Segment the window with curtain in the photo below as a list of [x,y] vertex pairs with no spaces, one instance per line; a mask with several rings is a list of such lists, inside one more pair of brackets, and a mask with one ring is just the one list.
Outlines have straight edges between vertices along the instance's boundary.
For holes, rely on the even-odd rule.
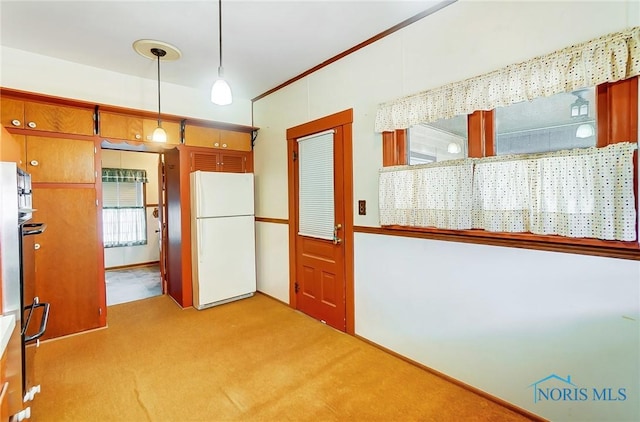
[[[634,243],[628,247],[638,248],[634,154],[637,149],[638,76],[640,72],[640,27],[607,35],[483,75],[380,105],[376,117],[376,130],[393,135],[385,138],[384,148],[403,149],[399,131],[407,130],[410,138],[414,126],[467,115],[470,171],[454,174],[442,163],[429,164],[432,181],[445,180],[440,187],[419,188],[416,182],[423,166],[385,167],[379,173],[380,225],[451,229],[461,209],[467,207],[471,218],[458,225],[457,230],[479,229],[489,232],[554,235],[566,238],[612,240]],[[424,196],[437,203],[437,198],[458,198],[454,201],[439,201],[435,208],[439,214],[452,217],[444,220],[430,217],[420,209],[419,201],[425,202]]]
[[144,185],[147,181],[145,170],[114,169],[106,168],[102,170],[103,202],[103,239],[105,248],[142,245],[147,244],[147,231],[146,212],[144,204]]

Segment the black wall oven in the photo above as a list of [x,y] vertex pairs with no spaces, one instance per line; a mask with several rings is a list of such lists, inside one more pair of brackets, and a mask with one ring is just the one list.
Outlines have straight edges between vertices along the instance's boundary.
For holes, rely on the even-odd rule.
[[41,303],[36,295],[35,276],[35,252],[38,248],[37,236],[45,231],[46,223],[31,222],[34,210],[32,206],[32,193],[31,176],[27,173],[18,168],[17,172],[18,192],[18,218],[20,239],[19,246],[20,278],[20,288],[22,316],[21,321],[22,359],[22,391],[25,402],[33,399],[34,395],[41,390],[39,385],[34,385],[33,366],[35,354],[35,350],[39,345],[39,338],[43,336],[46,330],[49,312],[49,303]]

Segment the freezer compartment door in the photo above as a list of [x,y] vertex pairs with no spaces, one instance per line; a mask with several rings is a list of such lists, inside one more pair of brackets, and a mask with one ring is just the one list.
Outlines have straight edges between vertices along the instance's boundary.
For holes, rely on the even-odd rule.
[[191,175],[192,218],[222,217],[254,214],[254,177],[252,173],[228,173],[195,171]]
[[211,306],[219,302],[250,295],[256,291],[255,242],[255,225],[253,216],[200,219],[196,220],[195,238],[193,248],[194,265],[193,272],[193,292],[194,306],[199,309]]

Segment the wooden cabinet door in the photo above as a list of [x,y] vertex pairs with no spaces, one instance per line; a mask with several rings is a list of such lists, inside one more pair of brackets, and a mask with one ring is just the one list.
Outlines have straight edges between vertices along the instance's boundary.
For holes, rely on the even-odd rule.
[[219,147],[226,149],[242,151],[251,151],[251,137],[250,133],[225,130],[220,130],[220,136]]
[[190,170],[191,172],[200,170],[201,171],[206,171],[210,172],[219,171],[219,155],[212,151],[211,153],[205,152],[191,152],[191,165]]
[[94,156],[95,148],[93,142],[73,139],[26,136],[26,156],[28,172],[32,174],[32,182],[55,183],[95,183],[95,175]]
[[94,134],[94,110],[77,107],[63,106],[34,102],[24,102],[25,124],[25,128],[46,131],[62,133],[86,135],[91,136]]
[[47,229],[33,240],[38,244],[35,253],[35,273],[36,293],[41,302],[50,303],[49,321],[44,338],[53,338],[100,327],[100,316],[104,306],[100,289],[104,289],[104,284],[98,268],[99,258],[98,254],[102,252],[99,242],[97,222],[96,193],[95,188],[45,188],[34,187],[33,192],[33,205],[37,210],[37,220],[47,224]]
[[[167,134],[167,144],[176,145],[181,144],[181,136],[180,123],[167,121],[162,121],[162,126]],[[143,126],[144,142],[152,142],[152,136],[153,132],[157,127],[157,120],[149,119],[143,119]]]
[[210,147],[214,147],[217,142],[219,145],[220,134],[220,130],[215,128],[206,127],[190,125],[186,125],[185,130],[185,145],[191,146]]
[[24,122],[24,101],[5,97],[0,97],[0,113],[2,126],[9,127],[21,128],[25,127]]
[[242,153],[234,153],[231,151],[220,152],[220,158],[219,171],[223,172],[244,173],[246,172],[246,154]]
[[100,135],[101,137],[127,140],[143,141],[143,126],[142,119],[138,117],[123,114],[107,112],[99,112],[99,123]]

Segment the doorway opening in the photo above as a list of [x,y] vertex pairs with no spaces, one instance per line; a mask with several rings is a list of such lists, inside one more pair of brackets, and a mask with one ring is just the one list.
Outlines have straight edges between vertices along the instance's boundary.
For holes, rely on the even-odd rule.
[[145,299],[163,294],[163,290],[160,263],[159,197],[162,193],[161,188],[162,176],[159,172],[160,153],[132,151],[103,148],[101,152],[102,182],[102,214],[106,301],[107,306]]

